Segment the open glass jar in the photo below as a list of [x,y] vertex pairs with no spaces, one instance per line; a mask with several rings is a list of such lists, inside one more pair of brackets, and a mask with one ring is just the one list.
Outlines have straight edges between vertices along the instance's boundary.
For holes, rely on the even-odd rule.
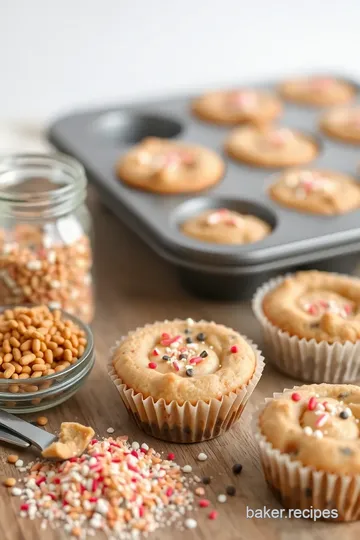
[[46,304],[53,309],[61,308],[88,323],[92,320],[94,312],[94,303],[92,269],[91,218],[85,203],[87,181],[83,167],[76,160],[61,154],[48,155],[34,154],[0,156],[0,305]]

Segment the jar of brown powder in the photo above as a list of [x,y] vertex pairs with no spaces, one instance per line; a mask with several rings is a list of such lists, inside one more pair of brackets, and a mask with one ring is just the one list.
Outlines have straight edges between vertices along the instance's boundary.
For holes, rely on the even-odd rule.
[[60,308],[88,323],[93,319],[94,309],[92,269],[91,218],[85,203],[87,181],[83,167],[76,160],[61,154],[46,155],[36,154],[0,156],[0,305],[46,304],[53,309]]

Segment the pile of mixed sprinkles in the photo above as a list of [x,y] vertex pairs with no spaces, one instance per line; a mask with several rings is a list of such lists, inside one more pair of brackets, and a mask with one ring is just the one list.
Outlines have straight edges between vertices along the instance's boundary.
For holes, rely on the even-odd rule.
[[[11,490],[11,494],[21,498],[20,517],[33,519],[40,517],[42,529],[46,529],[49,524],[52,528],[63,527],[66,532],[77,538],[95,535],[98,530],[103,531],[110,539],[132,539],[165,526],[175,525],[180,528],[185,527],[190,529],[196,527],[197,523],[195,519],[186,516],[188,512],[194,510],[194,494],[201,496],[195,505],[200,508],[208,508],[211,502],[204,498],[205,489],[201,487],[196,488],[193,494],[189,485],[201,481],[200,478],[183,474],[192,472],[191,466],[181,467],[174,462],[175,456],[172,452],[164,459],[153,449],[134,441],[130,446],[126,437],[110,438],[102,440],[93,439],[84,455],[62,462],[43,461],[33,462],[24,468],[22,460],[20,471],[26,473],[25,477],[19,481],[23,487],[15,486],[16,481],[5,483]],[[210,520],[216,519],[218,513],[214,509],[207,514]],[[208,457],[202,453],[198,456],[198,461],[204,461]],[[228,495],[235,495],[235,488],[231,486],[233,491],[227,488]],[[218,500],[225,503],[226,496],[222,495]],[[239,470],[233,470],[234,474],[241,472],[241,466],[237,466]],[[9,463],[14,463],[13,456],[9,456]],[[211,482],[204,479],[203,485]]]

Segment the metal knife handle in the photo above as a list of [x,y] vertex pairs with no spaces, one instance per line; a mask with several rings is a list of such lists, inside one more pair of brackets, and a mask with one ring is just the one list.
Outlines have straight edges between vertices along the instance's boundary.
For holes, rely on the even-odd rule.
[[5,442],[12,445],[23,448],[28,448],[31,444],[27,441],[18,437],[5,429],[6,428],[0,428],[0,441]]
[[56,440],[56,436],[45,431],[3,410],[0,410],[0,425],[8,429],[16,435],[18,435],[41,450],[43,450]]

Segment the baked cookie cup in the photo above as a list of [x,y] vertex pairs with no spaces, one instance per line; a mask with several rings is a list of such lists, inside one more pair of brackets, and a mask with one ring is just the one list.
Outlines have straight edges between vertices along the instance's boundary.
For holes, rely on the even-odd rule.
[[318,382],[337,383],[352,382],[360,378],[360,318],[358,314],[360,302],[360,280],[345,275],[315,271],[305,271],[272,279],[260,287],[255,294],[252,303],[253,311],[263,330],[265,356],[275,367],[285,374],[306,382]]
[[264,360],[259,350],[253,343],[230,328],[211,322],[187,320],[180,320],[157,322],[131,332],[120,340],[111,352],[108,367],[109,375],[116,387],[126,408],[141,429],[154,437],[172,442],[187,443],[199,442],[217,437],[229,429],[240,418],[245,406],[260,378],[264,367]]
[[313,384],[287,389],[268,398],[258,409],[253,420],[255,435],[259,445],[261,463],[266,482],[276,497],[286,508],[303,510],[303,517],[314,518],[314,510],[317,510],[316,519],[340,521],[351,521],[360,519],[360,449],[359,428],[360,406],[360,387],[352,385]]

